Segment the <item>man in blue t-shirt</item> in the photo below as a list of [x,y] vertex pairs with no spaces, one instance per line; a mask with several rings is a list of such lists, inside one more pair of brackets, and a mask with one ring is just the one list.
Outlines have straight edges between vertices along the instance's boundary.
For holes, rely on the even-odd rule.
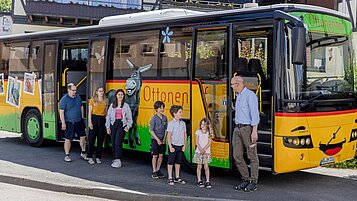
[[86,144],[85,137],[86,137],[84,121],[84,110],[80,96],[76,95],[77,87],[73,83],[69,83],[67,86],[68,93],[61,98],[60,103],[60,119],[62,124],[61,129],[65,131],[65,141],[64,146],[65,156],[64,160],[67,162],[71,162],[71,158],[69,156],[71,146],[71,142],[75,137],[76,133],[80,138],[80,145],[82,151],[80,155],[83,159],[87,160],[86,153]]

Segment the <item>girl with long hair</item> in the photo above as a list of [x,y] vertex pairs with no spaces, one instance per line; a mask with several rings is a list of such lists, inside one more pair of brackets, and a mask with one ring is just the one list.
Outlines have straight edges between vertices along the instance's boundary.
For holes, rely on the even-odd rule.
[[94,164],[93,155],[95,147],[94,148],[95,142],[97,139],[96,156],[96,161],[99,165],[101,162],[103,144],[105,136],[105,118],[107,111],[108,104],[108,100],[105,95],[104,88],[99,86],[95,91],[92,97],[89,102],[88,121],[89,130],[88,141],[89,144],[87,157],[88,157],[88,164]]
[[[208,165],[211,161],[211,155],[210,148],[212,140],[213,133],[211,124],[208,118],[203,118],[200,122],[199,128],[196,132],[196,148],[193,160],[193,162],[197,164],[197,185],[198,187],[202,187],[211,188],[210,178],[209,165]],[[204,166],[205,174],[206,178],[206,182],[204,185],[201,179],[201,174],[202,166]]]
[[112,149],[114,159],[111,165],[114,168],[118,168],[122,166],[121,161],[123,149],[123,141],[126,133],[131,127],[133,122],[132,118],[132,114],[129,105],[125,101],[125,93],[122,89],[118,89],[115,94],[114,98],[114,102],[109,106],[106,117],[106,122],[107,134],[111,135]]

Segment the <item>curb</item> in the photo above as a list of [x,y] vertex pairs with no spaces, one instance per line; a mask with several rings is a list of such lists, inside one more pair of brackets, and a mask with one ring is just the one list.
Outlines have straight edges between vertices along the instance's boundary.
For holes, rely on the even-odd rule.
[[301,171],[305,172],[327,176],[343,178],[348,179],[357,180],[357,169],[348,169],[330,168],[322,167],[318,167],[316,168],[315,168],[303,170]]
[[208,198],[198,197],[180,196],[156,194],[152,194],[139,192],[128,190],[124,190],[102,187],[104,188],[98,187],[89,188],[74,186],[69,186],[61,185],[29,179],[17,177],[12,176],[0,175],[0,182],[5,183],[21,186],[51,191],[56,192],[62,192],[70,194],[82,195],[95,197],[114,200],[123,200],[138,201],[136,200],[145,201],[163,201],[167,200],[174,201],[192,201],[197,200],[220,201],[230,201],[230,199],[224,199]]

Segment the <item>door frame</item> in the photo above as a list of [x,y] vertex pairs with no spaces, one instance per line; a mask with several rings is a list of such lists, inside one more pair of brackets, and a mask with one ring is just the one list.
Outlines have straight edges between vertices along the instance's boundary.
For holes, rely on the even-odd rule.
[[[224,24],[218,24],[208,25],[196,26],[192,28],[192,41],[191,50],[192,48],[191,55],[191,63],[190,61],[191,70],[189,75],[190,83],[190,120],[192,126],[192,103],[193,99],[192,92],[192,82],[196,79],[192,76],[195,74],[195,70],[194,66],[197,64],[195,60],[196,56],[197,34],[200,29],[211,29],[216,28],[217,30],[221,29],[226,28],[227,32],[227,46],[226,51],[228,51],[227,57],[228,79],[226,84],[227,92],[227,111],[228,120],[226,125],[228,138],[229,140],[228,144],[229,148],[229,169],[233,169],[233,162],[232,158],[233,154],[232,147],[232,134],[233,130],[232,115],[229,115],[230,111],[232,111],[232,105],[228,103],[228,100],[232,100],[232,90],[230,86],[230,80],[232,76],[233,55],[234,45],[234,39],[235,35],[233,31],[234,31],[234,27],[232,23],[228,23]],[[190,149],[191,161],[192,159],[192,138],[190,143],[191,151]],[[205,110],[206,114],[209,114],[205,105]]]
[[[86,97],[86,102],[87,102],[89,101],[92,95],[90,92],[91,86],[90,88],[91,83],[90,76],[91,55],[92,51],[92,45],[94,41],[103,40],[105,40],[105,48],[103,66],[104,64],[103,82],[102,87],[104,87],[104,91],[106,92],[106,82],[108,65],[109,55],[109,41],[110,37],[108,34],[107,36],[103,36],[91,37],[88,39],[88,53],[87,72],[87,81],[86,79],[87,84]],[[85,111],[86,111],[86,117],[88,117],[88,114],[89,104],[87,103],[86,106],[87,107]]]
[[[55,112],[54,119],[54,129],[55,133],[56,141],[60,140],[58,129],[58,110],[58,102],[59,104],[58,95],[58,70],[59,48],[60,44],[58,40],[51,40],[49,41],[45,41],[44,44],[44,51],[46,50],[46,46],[53,45],[55,45],[55,49],[54,68],[54,95],[53,99],[54,109],[54,114]],[[43,117],[44,107],[44,81],[45,75],[44,77],[45,70],[44,72],[45,67],[45,63],[46,57],[45,58],[46,52],[42,61],[42,71],[41,80],[42,78],[41,87],[41,97],[42,101],[41,106],[42,123],[43,133],[44,131],[45,125]]]

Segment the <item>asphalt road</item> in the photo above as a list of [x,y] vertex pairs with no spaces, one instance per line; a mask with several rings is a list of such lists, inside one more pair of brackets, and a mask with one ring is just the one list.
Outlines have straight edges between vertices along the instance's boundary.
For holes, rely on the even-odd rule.
[[[349,200],[353,201],[357,200],[357,180],[347,179],[314,174],[303,172],[299,172],[277,175],[273,175],[269,172],[261,171],[259,180],[258,191],[250,193],[233,190],[234,186],[239,183],[239,176],[237,172],[232,173],[224,170],[214,170],[215,172],[211,177],[212,185],[212,189],[201,189],[195,186],[196,182],[196,177],[183,172],[181,177],[188,182],[186,185],[180,185],[170,186],[166,184],[166,180],[154,180],[150,177],[151,173],[150,155],[134,152],[124,152],[123,167],[119,169],[114,169],[110,167],[111,159],[111,154],[108,149],[103,156],[103,164],[90,165],[79,157],[79,147],[77,142],[72,151],[72,158],[73,162],[67,163],[62,160],[64,156],[62,143],[52,143],[40,148],[31,147],[21,140],[19,135],[10,134],[5,132],[0,132],[0,160],[30,167],[38,169],[47,170],[86,180],[98,182],[144,193],[199,197],[246,200],[263,200],[267,201],[286,200],[292,201],[297,200],[327,201],[332,200],[338,201],[345,200]],[[166,167],[164,171],[166,174]]]

